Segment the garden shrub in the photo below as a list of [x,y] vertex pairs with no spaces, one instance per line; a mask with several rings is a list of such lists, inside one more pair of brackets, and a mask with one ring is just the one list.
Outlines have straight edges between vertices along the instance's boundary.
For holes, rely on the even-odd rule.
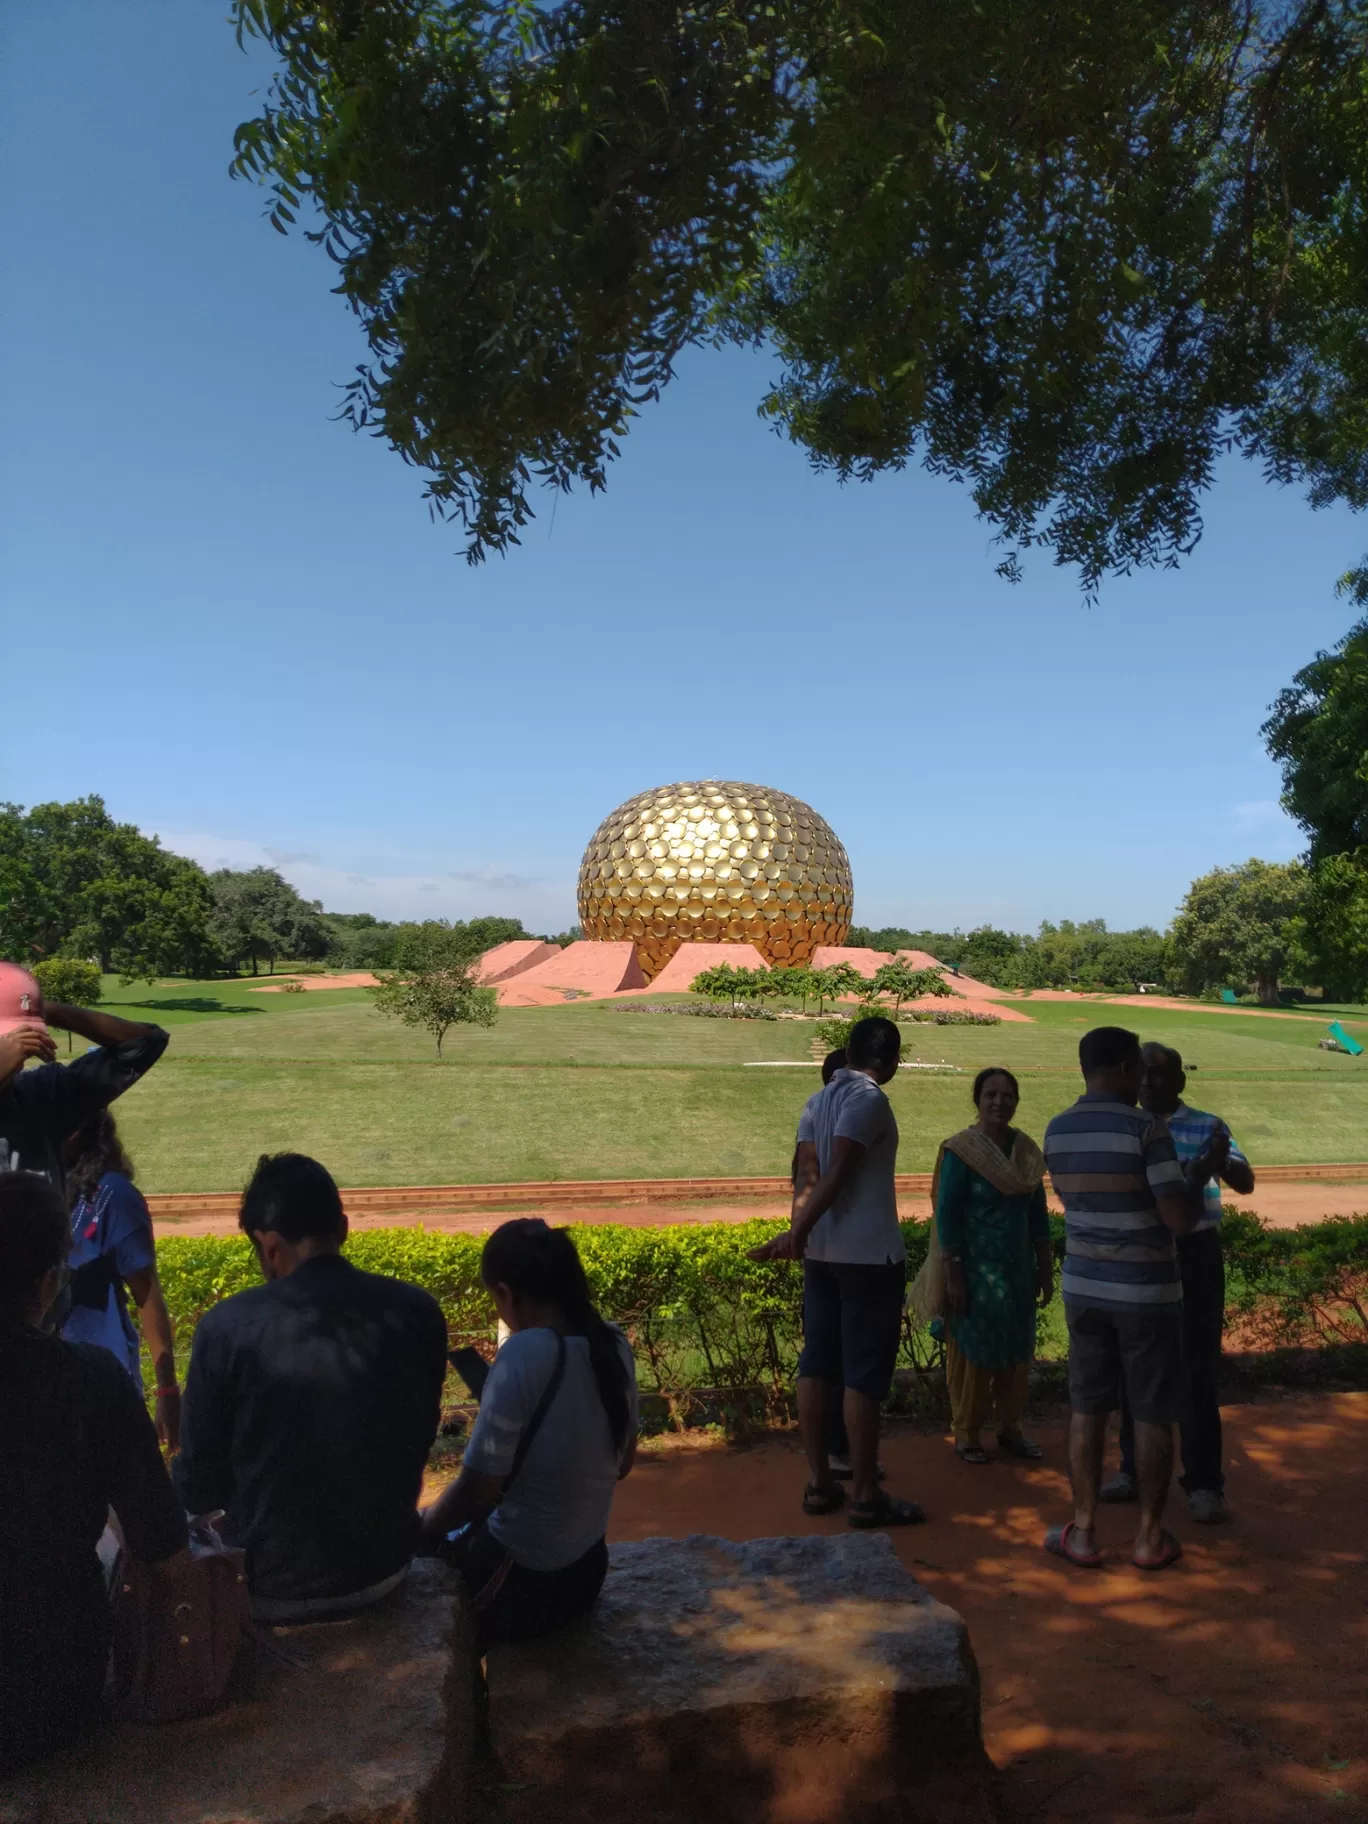
[[[755,1263],[746,1252],[783,1226],[771,1219],[743,1223],[644,1228],[592,1225],[572,1228],[595,1303],[631,1337],[643,1386],[658,1391],[673,1422],[683,1424],[706,1407],[726,1417],[786,1412],[801,1343],[801,1272],[789,1262]],[[1368,1216],[1338,1218],[1296,1229],[1268,1229],[1255,1215],[1227,1207],[1224,1227],[1227,1264],[1227,1315],[1233,1346],[1261,1350],[1329,1348],[1368,1343]],[[347,1243],[348,1258],[365,1270],[394,1275],[427,1288],[443,1307],[453,1345],[472,1344],[492,1354],[496,1314],[479,1278],[482,1237],[388,1227],[356,1232]],[[165,1237],[158,1242],[158,1266],[184,1359],[198,1317],[219,1299],[259,1282],[259,1268],[245,1237]],[[940,1344],[905,1316],[898,1365],[922,1376],[944,1363]],[[1038,1323],[1038,1354],[1059,1356],[1066,1350],[1061,1309],[1057,1298]],[[924,1262],[930,1222],[905,1221],[909,1280]],[[1053,1250],[1058,1261],[1064,1253],[1064,1220],[1051,1216]]]
[[714,1019],[775,1020],[777,1016],[771,1009],[751,1003],[739,1003],[735,1006],[712,1003],[699,1004],[681,1003],[623,1003],[614,1005],[614,1010],[623,1013],[671,1014]]
[[993,1013],[962,1009],[931,1009],[915,1008],[907,1010],[907,1017],[918,1023],[933,1023],[940,1026],[993,1026],[1002,1023],[1001,1017]]

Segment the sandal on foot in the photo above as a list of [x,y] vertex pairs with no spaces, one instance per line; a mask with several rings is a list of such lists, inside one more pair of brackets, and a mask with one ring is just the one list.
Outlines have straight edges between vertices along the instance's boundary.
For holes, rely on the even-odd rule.
[[968,1464],[975,1465],[984,1465],[990,1462],[990,1458],[986,1450],[980,1445],[962,1445],[956,1444],[956,1453],[961,1460]]
[[846,1497],[844,1489],[837,1484],[825,1491],[814,1484],[809,1484],[805,1490],[802,1502],[803,1512],[813,1518],[831,1514],[839,1510],[844,1504]]
[[888,1496],[881,1491],[874,1502],[852,1504],[848,1516],[848,1523],[852,1528],[869,1529],[924,1523],[926,1515],[920,1504]]
[[1058,1557],[1079,1568],[1098,1568],[1104,1563],[1101,1555],[1095,1551],[1086,1553],[1075,1550],[1069,1542],[1077,1529],[1073,1521],[1060,1526],[1052,1527],[1047,1533],[1042,1545],[1046,1552]]
[[1173,1534],[1166,1530],[1161,1534],[1163,1549],[1160,1556],[1150,1560],[1143,1560],[1134,1554],[1131,1561],[1136,1569],[1148,1572],[1159,1571],[1177,1562],[1182,1556],[1181,1544]]
[[1039,1444],[1019,1433],[998,1433],[997,1442],[999,1451],[1025,1461],[1038,1461],[1044,1458],[1044,1451]]

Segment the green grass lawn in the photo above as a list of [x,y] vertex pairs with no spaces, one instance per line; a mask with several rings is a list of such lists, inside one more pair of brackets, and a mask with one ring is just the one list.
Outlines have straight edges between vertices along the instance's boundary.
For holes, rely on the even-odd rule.
[[[376,1014],[364,989],[253,995],[247,982],[121,986],[110,979],[104,1006],[169,1026],[174,1038],[164,1061],[120,1105],[121,1124],[147,1190],[228,1190],[241,1186],[259,1152],[289,1147],[316,1153],[343,1183],[360,1185],[780,1173],[788,1168],[796,1116],[817,1072],[745,1068],[748,1062],[808,1057],[813,1029],[799,1021],[737,1022],[621,1012],[613,1002],[503,1010],[494,1029],[452,1030],[439,1062],[430,1040]],[[970,1119],[969,1076],[986,1063],[1002,1062],[1023,1079],[1022,1125],[1035,1134],[1077,1094],[1076,1045],[1081,1032],[1109,1017],[1181,1049],[1193,1067],[1190,1098],[1225,1115],[1256,1163],[1311,1163],[1368,1157],[1368,1062],[1317,1050],[1324,1023],[1241,1014],[1026,1002],[1033,1023],[977,1029],[904,1024],[914,1055],[962,1074],[901,1073],[889,1090],[900,1122],[902,1170],[930,1169],[939,1139]],[[1346,1021],[1363,1036],[1368,1020],[1361,1010]]]

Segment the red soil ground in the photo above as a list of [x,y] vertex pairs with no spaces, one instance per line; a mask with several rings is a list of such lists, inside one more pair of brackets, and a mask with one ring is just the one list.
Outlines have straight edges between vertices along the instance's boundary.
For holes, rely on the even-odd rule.
[[[493,1211],[352,1214],[353,1228],[420,1226],[443,1232],[486,1234],[513,1214],[542,1216],[551,1223],[617,1224],[630,1227],[745,1221],[760,1217],[783,1219],[789,1215],[788,1201],[782,1197],[760,1201],[640,1202],[577,1206],[541,1205],[530,1195],[525,1203]],[[1252,1207],[1274,1227],[1289,1227],[1334,1216],[1368,1212],[1368,1183],[1269,1183],[1260,1186],[1251,1199],[1230,1198],[1231,1203]],[[158,1233],[186,1235],[236,1234],[236,1210],[227,1204],[213,1211],[176,1215],[176,1197],[150,1197]],[[903,1214],[919,1218],[930,1213],[921,1201],[902,1200]]]
[[[1104,1509],[1100,1528],[1108,1563],[1102,1572],[1076,1572],[1039,1550],[1045,1528],[1068,1514],[1062,1416],[1033,1428],[1047,1452],[1042,1465],[963,1466],[945,1439],[905,1424],[884,1441],[890,1488],[925,1502],[929,1524],[891,1534],[903,1562],[934,1594],[964,1614],[981,1671],[985,1743],[1000,1776],[999,1806],[1004,1824],[1156,1824],[1292,1824],[1321,1819],[1363,1824],[1368,1817],[1368,1571],[1364,1519],[1368,1485],[1368,1393],[1240,1405],[1226,1410],[1232,1523],[1217,1530],[1191,1526],[1179,1494],[1168,1517],[1184,1543],[1184,1560],[1167,1572],[1146,1577],[1128,1563],[1133,1509]],[[799,1509],[805,1470],[794,1439],[788,1433],[748,1450],[671,1445],[642,1453],[637,1470],[617,1493],[611,1538],[710,1532],[733,1538],[841,1530],[841,1520],[808,1520]]]

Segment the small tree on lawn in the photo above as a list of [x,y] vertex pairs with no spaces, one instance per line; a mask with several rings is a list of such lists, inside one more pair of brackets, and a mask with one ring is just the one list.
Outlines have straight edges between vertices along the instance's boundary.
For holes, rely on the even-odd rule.
[[434,1035],[439,1058],[446,1033],[454,1023],[492,1027],[497,1016],[497,991],[493,988],[478,985],[472,974],[475,958],[462,963],[455,960],[429,970],[400,972],[384,975],[373,992],[377,1010],[414,1027],[421,1027]]
[[[42,991],[45,1001],[80,1006],[94,1006],[102,997],[101,973],[97,964],[84,960],[57,957],[37,962],[32,971]],[[71,1035],[68,1031],[68,1052],[72,1046]]]
[[735,968],[727,963],[699,973],[690,984],[690,992],[701,994],[713,1001],[729,1000],[735,1011],[743,1001],[759,998],[770,991],[767,979],[770,971]]
[[893,996],[894,1002],[894,1019],[896,1020],[903,1000],[914,1000],[925,996],[944,997],[952,996],[953,992],[940,970],[927,968],[915,969],[903,959],[896,958],[877,969],[871,985],[877,993]]
[[843,995],[856,993],[863,987],[866,979],[851,964],[841,963],[824,969],[813,971],[813,990],[819,998],[819,1014],[824,1012],[825,998],[839,999]]

